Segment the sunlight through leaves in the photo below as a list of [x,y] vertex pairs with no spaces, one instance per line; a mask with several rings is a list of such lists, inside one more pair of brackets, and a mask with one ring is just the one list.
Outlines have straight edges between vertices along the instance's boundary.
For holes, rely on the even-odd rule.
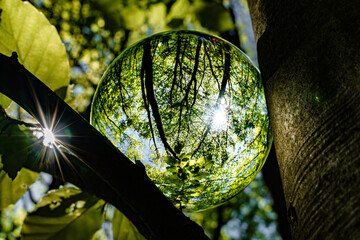
[[44,146],[52,148],[55,144],[56,141],[54,133],[49,129],[48,128],[44,128],[39,132],[37,132],[35,133],[36,137],[44,139],[43,140],[42,142]]

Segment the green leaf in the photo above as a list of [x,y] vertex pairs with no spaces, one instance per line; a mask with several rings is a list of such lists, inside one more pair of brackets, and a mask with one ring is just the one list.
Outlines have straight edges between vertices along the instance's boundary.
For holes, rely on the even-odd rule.
[[196,166],[190,169],[191,173],[196,174],[199,172],[200,168],[199,166]]
[[5,108],[9,106],[12,100],[6,96],[0,93],[0,105]]
[[171,8],[171,9],[168,15],[167,16],[169,22],[170,22],[175,19],[180,20],[181,20],[181,24],[180,24],[176,27],[180,26],[183,22],[183,19],[189,14],[190,4],[189,0],[177,0],[179,1],[175,1],[175,2]]
[[180,157],[181,161],[186,162],[190,160],[191,156],[192,155],[185,154],[181,154]]
[[208,170],[209,169],[213,166],[214,162],[213,161],[208,159],[204,165],[204,168]]
[[[47,85],[50,89],[54,90],[68,86],[70,79],[70,69],[65,48],[54,26],[51,25],[44,15],[28,2],[23,2],[20,0],[2,0],[0,3],[1,16],[0,25],[0,53],[10,57],[14,51],[17,53],[19,62],[28,70]],[[3,107],[7,107],[4,102],[0,102]]]
[[48,192],[48,194],[37,204],[34,212],[29,214],[26,218],[22,230],[22,235],[24,240],[30,239],[32,240],[53,239],[51,240],[62,239],[90,239],[93,235],[101,226],[103,219],[102,208],[105,202],[96,198],[96,197],[75,188],[61,188],[57,190]]
[[199,19],[202,26],[212,31],[224,32],[234,28],[234,25],[231,18],[230,12],[226,9],[224,7],[222,3],[209,3],[205,1],[197,1],[194,3],[195,13],[197,18]]
[[95,232],[91,239],[92,240],[108,240],[108,238],[105,231],[103,230],[105,229],[99,229],[99,230]]
[[128,218],[122,213],[119,210],[115,209],[114,215],[112,223],[113,233],[114,240],[145,240],[145,239]]
[[164,159],[164,161],[168,164],[172,166],[173,165],[174,165],[178,163],[177,159],[173,158],[175,157],[169,156],[165,156]]
[[201,185],[199,181],[198,180],[194,180],[189,187],[192,188],[196,188],[200,186]]
[[182,142],[178,142],[175,146],[174,149],[175,153],[180,154],[183,148],[184,148],[184,144]]
[[[12,181],[7,175],[5,171],[0,171],[0,211],[1,211],[6,207],[11,204],[15,203],[27,190],[30,185],[38,178],[39,175],[40,174],[27,169],[22,169],[18,174],[16,178]],[[0,160],[0,164],[1,166],[1,162]]]
[[210,174],[207,172],[199,172],[196,174],[194,174],[194,179],[199,180],[203,179],[204,178]]
[[145,20],[146,13],[145,9],[140,8],[135,4],[130,4],[129,6],[121,8],[120,11],[121,14],[123,18],[125,27],[128,29],[135,30],[135,29],[140,27],[144,24]]
[[166,167],[167,171],[174,173],[178,171],[178,168],[175,166],[169,166],[171,167]]
[[31,142],[34,142],[34,137],[31,131],[27,128],[21,125],[19,125],[13,120],[7,117],[3,109],[0,109],[0,147],[1,161],[3,165],[3,170],[8,173],[8,176],[13,180],[16,176],[18,171],[22,168],[23,164],[26,160],[28,155],[28,150]]
[[153,4],[150,6],[148,14],[148,19],[150,26],[155,26],[153,27],[160,26],[164,27],[166,20],[166,6],[164,3],[160,2],[159,3]]
[[203,165],[205,163],[205,159],[206,158],[202,157],[200,158],[196,161],[198,165]]

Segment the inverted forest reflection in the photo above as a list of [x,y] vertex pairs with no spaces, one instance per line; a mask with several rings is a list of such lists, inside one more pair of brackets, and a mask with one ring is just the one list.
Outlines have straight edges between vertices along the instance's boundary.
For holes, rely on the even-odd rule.
[[125,154],[132,160],[141,160],[146,167],[148,175],[165,195],[176,205],[184,211],[200,210],[219,205],[234,196],[252,181],[265,162],[272,140],[269,130],[269,122],[263,88],[258,70],[241,51],[229,43],[216,37],[196,32],[186,31],[174,31],[155,35],[137,43],[123,52],[110,66],[101,80],[93,101],[91,121],[94,126],[105,135]]

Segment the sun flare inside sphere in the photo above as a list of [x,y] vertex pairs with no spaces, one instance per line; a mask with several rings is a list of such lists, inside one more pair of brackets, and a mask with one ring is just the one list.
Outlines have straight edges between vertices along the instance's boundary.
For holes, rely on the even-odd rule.
[[172,31],[154,35],[140,41],[127,49],[115,59],[104,74],[96,91],[91,110],[91,124],[103,134],[132,161],[139,160],[144,164],[147,174],[156,185],[176,206],[185,211],[196,211],[216,206],[230,199],[247,186],[261,169],[268,154],[272,141],[263,87],[258,70],[245,54],[237,48],[223,39],[203,33],[188,31]]
[[226,110],[225,103],[222,99],[221,102],[217,108],[215,108],[214,111],[212,118],[212,129],[217,130],[224,130],[227,128],[228,120],[228,114]]

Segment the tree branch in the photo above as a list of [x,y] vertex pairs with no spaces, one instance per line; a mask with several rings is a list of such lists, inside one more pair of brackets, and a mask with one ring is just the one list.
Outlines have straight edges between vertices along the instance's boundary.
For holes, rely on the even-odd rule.
[[[143,169],[134,164],[84,119],[64,102],[53,92],[14,59],[0,55],[0,91],[15,101],[38,120],[43,127],[54,125],[58,141],[61,141],[68,150],[58,156],[64,179],[97,196],[114,205],[130,219],[144,236],[149,239],[208,239],[201,228],[184,215],[170,203],[149,179]],[[26,167],[39,171],[45,171],[54,174],[54,165],[51,165],[51,161],[44,162],[36,161],[32,157],[32,161],[27,161]],[[32,148],[39,150],[32,153],[38,155],[43,147],[38,144]]]

